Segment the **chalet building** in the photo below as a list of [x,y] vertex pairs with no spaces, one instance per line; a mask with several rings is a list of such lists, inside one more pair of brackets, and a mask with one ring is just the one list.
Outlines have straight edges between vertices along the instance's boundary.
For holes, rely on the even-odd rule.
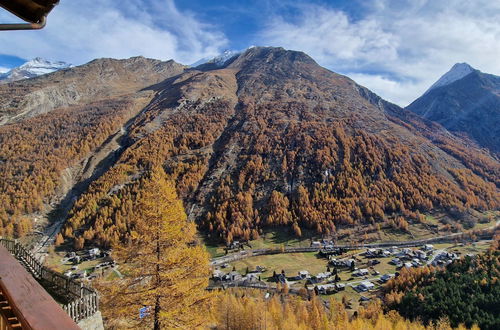
[[222,281],[226,275],[227,274],[220,270],[214,270],[212,274],[212,277],[214,281]]
[[388,263],[395,265],[397,265],[401,263],[401,260],[398,258],[394,258]]
[[275,279],[277,283],[286,284],[288,284],[288,281],[285,275],[281,273],[277,274],[276,273]]
[[390,279],[394,277],[394,274],[385,274],[380,277],[379,282],[384,283],[385,283],[390,280]]
[[262,273],[266,271],[267,269],[265,267],[261,266],[256,266],[255,272],[258,273]]
[[325,272],[323,273],[319,273],[314,277],[320,282],[327,280],[328,278],[332,276],[332,273],[330,272]]
[[425,244],[422,249],[425,251],[432,251],[434,250],[434,246],[430,244]]
[[325,285],[321,285],[315,286],[314,291],[315,289],[316,294],[323,294],[323,295],[336,293],[337,291],[336,286],[333,284],[323,284]]
[[375,288],[375,285],[372,283],[368,281],[362,281],[356,288],[357,290],[361,292],[365,292],[371,290]]
[[359,276],[357,277],[365,276],[369,275],[369,273],[368,269],[359,269],[355,271],[351,274],[354,276]]

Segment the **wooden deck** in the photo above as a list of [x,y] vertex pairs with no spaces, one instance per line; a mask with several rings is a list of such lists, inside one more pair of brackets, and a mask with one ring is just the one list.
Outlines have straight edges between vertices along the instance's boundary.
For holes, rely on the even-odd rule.
[[[9,314],[11,318],[15,316],[17,322],[20,323],[22,329],[46,330],[61,329],[70,330],[79,328],[76,324],[69,316],[44,289],[6,249],[0,245],[0,293],[6,301],[3,302],[2,316]],[[2,317],[6,320],[6,316]]]

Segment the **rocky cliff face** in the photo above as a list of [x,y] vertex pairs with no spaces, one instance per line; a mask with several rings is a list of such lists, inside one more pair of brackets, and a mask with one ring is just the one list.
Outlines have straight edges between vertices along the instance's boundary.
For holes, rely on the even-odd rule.
[[[480,146],[487,148],[492,152],[498,155],[500,151],[500,77],[483,73],[477,70],[471,69],[464,72],[453,79],[446,81],[432,88],[406,108],[425,118],[439,123],[452,132],[463,137],[469,138]],[[442,78],[445,78],[455,71],[453,69]]]

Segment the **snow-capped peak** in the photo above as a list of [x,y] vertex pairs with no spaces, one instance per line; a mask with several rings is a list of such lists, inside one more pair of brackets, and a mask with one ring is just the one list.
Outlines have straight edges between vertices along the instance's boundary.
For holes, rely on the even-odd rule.
[[41,75],[46,74],[57,71],[63,69],[71,67],[73,65],[60,61],[49,61],[39,57],[37,57],[25,63],[20,66],[0,75],[0,82],[10,82],[25,79],[32,78]]
[[49,61],[39,57],[37,57],[25,63],[19,67],[19,69],[26,70],[35,75],[45,74],[56,71],[61,69],[70,67],[72,65],[61,61],[54,61],[56,62]]
[[233,57],[242,53],[241,51],[227,50],[225,50],[220,54],[214,57],[205,58],[201,59],[194,63],[189,66],[194,67],[204,64],[214,64],[218,67],[222,67],[226,61]]
[[444,86],[448,85],[466,76],[476,70],[466,63],[456,63],[453,67],[429,88],[426,92],[427,93],[433,89]]

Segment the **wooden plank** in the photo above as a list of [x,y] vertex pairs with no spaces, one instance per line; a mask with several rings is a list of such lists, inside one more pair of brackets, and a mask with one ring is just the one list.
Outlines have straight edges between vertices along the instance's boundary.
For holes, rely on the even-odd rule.
[[41,330],[66,329],[70,330],[79,328],[73,320],[69,316],[45,290],[4,247],[0,245],[0,285],[3,293],[22,325],[28,329]]

